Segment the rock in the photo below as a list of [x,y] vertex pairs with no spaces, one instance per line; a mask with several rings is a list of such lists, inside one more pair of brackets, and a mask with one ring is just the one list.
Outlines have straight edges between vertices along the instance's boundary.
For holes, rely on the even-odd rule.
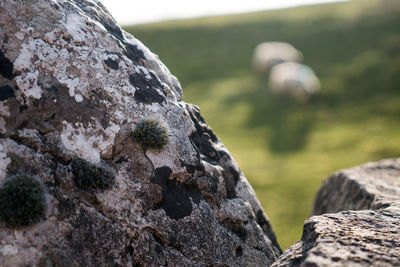
[[286,95],[293,96],[299,99],[307,99],[311,95],[317,92],[320,88],[320,84],[319,80],[311,68],[305,65],[291,62],[285,62],[277,65],[273,67],[270,73],[269,80],[269,86],[272,92],[278,95]]
[[318,193],[315,201],[314,214],[326,214],[312,217],[305,222],[301,240],[285,251],[283,255],[272,265],[275,266],[400,266],[400,179],[400,159],[369,163],[353,168],[338,172],[327,179]]
[[[35,0],[23,2],[5,0],[0,7],[0,186],[12,176],[20,174],[37,177],[43,185],[46,202],[46,215],[36,223],[25,227],[16,227],[0,222],[0,266],[151,266],[270,265],[281,253],[270,224],[247,180],[227,150],[202,118],[198,107],[183,102],[180,84],[156,56],[134,37],[120,29],[111,16],[98,1],[76,0]],[[162,142],[148,142],[159,146],[141,146],[131,134],[137,126],[147,120],[153,121],[155,126],[166,127],[156,131],[164,135]],[[150,128],[151,139],[158,136]]]
[[257,46],[254,51],[252,61],[253,69],[258,73],[265,75],[276,65],[285,62],[297,62],[299,63],[303,61],[303,57],[302,53],[291,45],[287,43],[281,42],[266,42],[258,45]]
[[340,171],[325,180],[321,188],[317,194],[313,211],[314,216],[326,213],[333,213],[345,210],[362,210],[367,209],[376,210],[386,208],[390,206],[398,206],[400,202],[400,181],[398,177],[400,176],[400,160],[396,159],[392,160],[384,160],[377,162],[366,163],[360,166],[345,170]]

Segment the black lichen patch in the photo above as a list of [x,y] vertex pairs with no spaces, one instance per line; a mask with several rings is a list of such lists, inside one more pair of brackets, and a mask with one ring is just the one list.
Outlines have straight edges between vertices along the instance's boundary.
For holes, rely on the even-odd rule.
[[50,92],[57,93],[58,93],[59,89],[57,86],[53,85],[47,88],[44,89],[48,91]]
[[160,186],[165,185],[165,184],[169,177],[172,173],[172,171],[168,166],[164,166],[156,169],[155,168],[154,175],[151,179],[151,182],[157,184],[162,185]]
[[196,128],[196,131],[192,133],[189,137],[192,143],[202,156],[203,154],[203,159],[213,164],[213,163],[218,162],[221,158],[218,152],[215,148],[213,144],[219,141],[216,136],[211,129],[206,123],[203,117],[201,116],[199,108],[193,105],[186,104],[186,107],[189,113],[189,115]]
[[140,88],[135,91],[135,99],[140,102],[142,103],[149,104],[156,102],[160,104],[164,101],[164,97],[159,94],[155,89],[147,88]]
[[196,145],[202,155],[206,156],[205,160],[212,162],[216,162],[219,161],[220,157],[217,151],[214,147],[209,134],[204,132],[201,136],[197,133],[199,132],[194,132],[190,137]]
[[28,109],[28,105],[26,104],[21,104],[19,107],[19,112],[22,113]]
[[192,201],[197,204],[200,202],[201,197],[201,193],[197,190],[193,188],[186,188],[183,184],[176,181],[167,181],[165,189],[163,187],[163,199],[160,206],[166,213],[169,217],[177,220],[182,218],[191,214],[193,209],[192,205]]
[[161,149],[167,144],[169,140],[166,128],[162,124],[160,121],[155,120],[151,119],[147,119],[142,121],[138,123],[132,134],[133,139],[140,144],[143,150],[146,151],[148,148]]
[[13,72],[13,63],[5,56],[4,52],[0,50],[0,73],[3,77],[11,80],[12,79],[16,76]]
[[1,86],[0,89],[0,101],[6,100],[7,99],[11,97],[15,97],[14,91],[12,87],[7,85],[3,86]]
[[[65,121],[71,123],[80,122],[85,128],[92,121],[93,117],[100,118],[105,118],[100,121],[105,129],[108,127],[107,117],[108,118],[107,110],[100,101],[102,97],[90,98],[94,101],[88,101],[85,97],[82,103],[77,103],[74,98],[69,96],[68,88],[60,84],[56,81],[51,80],[44,85],[39,84],[46,93],[42,95],[41,99],[30,102],[23,99],[19,101],[15,98],[9,98],[8,103],[9,109],[13,111],[9,117],[5,119],[9,129],[12,130],[27,128],[37,129],[42,127],[43,122],[56,130],[62,131],[64,125],[60,122]],[[18,88],[14,85],[14,92],[17,93]]]
[[235,256],[238,257],[242,257],[243,255],[243,250],[241,246],[240,246],[236,248],[235,252]]
[[166,215],[173,219],[177,220],[190,215],[193,209],[192,202],[198,204],[201,199],[201,194],[199,190],[194,186],[189,186],[174,180],[167,180],[172,172],[172,171],[169,167],[165,166],[160,168],[155,169],[154,175],[151,180],[152,182],[157,184],[162,187],[162,200],[157,208],[161,208],[165,211]]
[[125,156],[121,156],[118,160],[115,161],[115,163],[120,164],[124,162],[129,162],[129,158]]
[[143,51],[137,47],[138,46],[131,43],[132,42],[127,42],[127,40],[123,38],[124,48],[126,56],[134,62],[139,62],[145,59]]
[[162,87],[159,81],[152,76],[153,78],[149,80],[146,79],[146,75],[143,73],[135,73],[129,75],[129,81],[131,85],[138,89],[135,92],[135,99],[140,102],[143,103],[147,104],[151,104],[155,102],[160,104],[166,99],[161,95],[159,94],[155,88],[160,88]]
[[0,221],[3,221],[7,226],[16,227],[28,226],[38,222],[45,217],[47,207],[43,184],[38,179],[28,175],[22,174],[18,174],[10,177],[6,179],[3,185],[0,189]]
[[262,210],[261,209],[256,212],[256,220],[257,224],[261,227],[271,241],[275,247],[279,249],[280,253],[282,253],[282,249],[280,247],[278,243],[275,235],[272,229],[272,227],[271,225],[265,216]]
[[226,151],[222,150],[217,150],[217,152],[221,158],[227,158],[229,161],[231,158],[230,156]]
[[246,232],[245,225],[247,222],[240,221],[238,220],[234,220],[230,218],[228,218],[223,221],[222,220],[222,225],[223,225],[228,229],[235,233],[238,237],[244,241],[245,241],[246,237]]
[[110,58],[109,58],[103,62],[109,67],[115,70],[118,70],[119,69],[119,65],[118,62]]
[[74,176],[74,180],[76,184],[79,188],[87,190],[90,189],[97,189],[104,190],[109,188],[113,185],[114,181],[113,175],[109,171],[102,167],[90,163],[83,159],[77,158],[72,161],[71,165]]
[[236,198],[236,193],[235,188],[239,180],[240,174],[232,167],[227,167],[229,168],[225,168],[222,173],[224,180],[227,196],[229,198]]
[[[197,164],[193,165],[194,164],[188,164],[181,160],[180,161],[181,165],[186,168],[187,172],[191,174],[195,174],[195,171],[204,172],[205,170],[204,165],[201,164],[200,159]],[[198,158],[200,158],[200,155],[198,155]]]
[[200,109],[196,106],[191,104],[186,104],[186,107],[189,112],[190,117],[196,128],[196,129],[200,136],[204,133],[208,133],[210,137],[212,142],[216,142],[219,140],[218,139],[210,127],[209,127],[200,113]]
[[262,210],[258,210],[256,216],[256,222],[262,227],[266,226],[265,225],[269,227],[270,225],[268,221],[264,215],[263,211]]

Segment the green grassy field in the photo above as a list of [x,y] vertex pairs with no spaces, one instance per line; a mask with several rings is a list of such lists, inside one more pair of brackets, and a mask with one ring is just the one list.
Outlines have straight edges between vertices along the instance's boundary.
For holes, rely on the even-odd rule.
[[[384,158],[400,156],[400,0],[356,0],[347,2],[244,14],[177,21],[129,27],[125,28],[152,50],[159,55],[161,59],[180,80],[183,86],[185,101],[199,105],[203,115],[221,140],[228,148],[251,183],[271,221],[283,250],[301,238],[303,221],[310,216],[314,197],[324,178],[337,170]],[[307,103],[300,103],[293,100],[280,98],[270,94],[266,78],[261,78],[252,72],[250,64],[253,49],[259,43],[266,41],[284,41],[290,43],[303,52],[306,64],[312,67],[321,80],[322,91]]]

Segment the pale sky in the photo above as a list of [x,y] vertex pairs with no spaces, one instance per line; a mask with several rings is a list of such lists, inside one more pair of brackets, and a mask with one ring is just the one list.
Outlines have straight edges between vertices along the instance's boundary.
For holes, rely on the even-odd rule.
[[118,23],[123,25],[132,24],[138,24],[173,19],[178,19],[205,16],[246,12],[263,10],[268,9],[275,9],[309,4],[333,2],[346,0],[243,0],[238,1],[232,0],[197,0],[193,1],[187,0],[99,0],[106,6]]

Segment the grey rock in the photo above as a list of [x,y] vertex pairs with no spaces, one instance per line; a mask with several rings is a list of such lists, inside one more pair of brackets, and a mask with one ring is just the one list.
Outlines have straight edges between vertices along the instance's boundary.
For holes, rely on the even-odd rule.
[[[10,176],[19,173],[32,174],[40,178],[45,186],[47,205],[46,218],[30,227],[16,228],[0,223],[0,266],[131,266],[135,265],[148,266],[270,265],[281,253],[271,226],[247,180],[227,150],[201,116],[198,107],[183,102],[181,86],[177,80],[152,52],[131,35],[121,30],[112,17],[98,1],[74,0],[42,0],[22,1],[0,0],[0,184]],[[163,150],[148,149],[145,153],[132,137],[132,131],[139,122],[147,119],[160,120],[169,132],[169,142]],[[113,177],[111,188],[78,188],[71,163],[76,159],[96,173],[97,167]]]
[[321,188],[317,194],[313,211],[314,216],[326,213],[333,213],[345,210],[358,210],[371,209],[375,210],[392,206],[398,206],[400,201],[400,166],[400,159],[391,159],[367,163],[357,167],[340,171],[325,180]]
[[314,216],[305,221],[302,238],[294,245],[285,251],[272,266],[400,266],[400,160],[394,159],[369,163],[353,168],[340,171],[325,180],[323,185],[319,191],[315,200],[314,213],[320,216]]

